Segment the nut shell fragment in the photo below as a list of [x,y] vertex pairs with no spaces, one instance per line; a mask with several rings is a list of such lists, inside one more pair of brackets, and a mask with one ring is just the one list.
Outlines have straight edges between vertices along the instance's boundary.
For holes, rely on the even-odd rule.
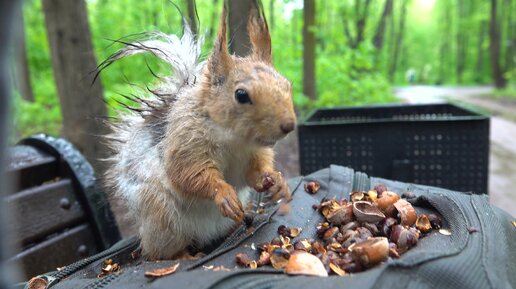
[[401,199],[394,203],[394,206],[398,212],[401,220],[401,224],[405,226],[409,226],[413,225],[416,221],[417,217],[417,214],[415,210],[410,203],[403,199]]
[[417,217],[416,224],[416,228],[422,232],[425,233],[431,230],[432,228],[432,227],[427,215],[422,214]]
[[326,277],[328,274],[321,260],[315,256],[306,252],[302,251],[296,251],[290,258],[287,263],[285,269],[285,273],[293,275],[305,275]]
[[178,263],[170,267],[164,268],[155,269],[150,271],[146,271],[144,274],[145,277],[151,277],[149,278],[156,277],[160,277],[172,274],[173,273],[176,271],[180,264],[181,263]]
[[313,181],[306,183],[304,186],[305,191],[311,194],[316,194],[320,188],[320,184],[318,182]]
[[375,223],[380,221],[384,219],[385,215],[375,206],[368,202],[364,201],[358,201],[353,203],[353,212],[357,220],[360,222]]
[[48,284],[48,282],[45,278],[39,277],[33,277],[28,283],[27,288],[32,289],[46,289]]
[[285,249],[281,248],[278,248],[273,251],[270,257],[270,261],[272,265],[275,269],[283,269],[287,264],[289,260],[290,256],[290,252]]
[[331,270],[332,271],[338,275],[340,276],[344,276],[347,275],[346,271],[342,269],[338,266],[333,263],[330,263],[329,266]]

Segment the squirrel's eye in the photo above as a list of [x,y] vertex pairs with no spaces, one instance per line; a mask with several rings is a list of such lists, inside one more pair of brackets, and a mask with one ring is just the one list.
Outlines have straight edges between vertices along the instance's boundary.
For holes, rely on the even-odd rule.
[[250,97],[246,90],[242,89],[237,89],[235,92],[235,98],[239,103],[244,104],[252,104]]

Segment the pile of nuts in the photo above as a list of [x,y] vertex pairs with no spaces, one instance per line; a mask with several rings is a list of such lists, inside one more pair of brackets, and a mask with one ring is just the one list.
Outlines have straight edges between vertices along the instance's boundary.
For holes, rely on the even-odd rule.
[[[301,228],[288,228],[282,225],[278,229],[278,236],[268,243],[259,245],[260,256],[257,261],[242,253],[236,255],[236,261],[239,265],[253,269],[261,266],[270,265],[276,269],[283,269],[288,274],[328,276],[328,273],[342,276],[348,273],[361,272],[391,258],[396,258],[417,244],[418,240],[433,229],[440,229],[441,221],[439,217],[433,214],[417,214],[411,204],[396,193],[388,190],[384,185],[378,185],[368,192],[352,192],[349,200],[324,199],[320,204],[316,204],[312,207],[324,216],[325,221],[317,225],[317,239],[310,239],[292,240],[301,233]],[[320,187],[317,182],[310,182],[305,185],[305,189],[308,193],[315,194]]]

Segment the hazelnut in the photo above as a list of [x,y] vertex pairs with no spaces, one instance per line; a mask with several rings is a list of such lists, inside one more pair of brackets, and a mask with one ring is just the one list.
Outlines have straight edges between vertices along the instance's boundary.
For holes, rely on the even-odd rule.
[[334,237],[338,232],[339,234],[339,228],[337,227],[331,227],[325,232],[323,236],[323,240],[329,240],[329,239]]
[[302,251],[296,251],[293,253],[285,267],[285,273],[292,275],[300,275],[321,276],[325,277],[329,275],[320,259],[313,255]]
[[397,220],[391,217],[387,217],[379,223],[380,231],[381,234],[386,237],[390,237],[391,233],[391,228],[392,226],[397,224]]
[[386,186],[383,184],[379,184],[375,185],[373,189],[377,192],[379,196],[378,197],[384,192],[388,190]]
[[346,204],[338,207],[334,210],[330,210],[326,217],[331,224],[334,225],[338,226],[350,222],[354,219],[353,210],[353,206],[350,204]]
[[351,256],[355,261],[360,263],[366,267],[370,267],[375,265],[387,259],[389,255],[389,243],[386,237],[375,237],[359,243],[354,244],[350,248]]
[[400,199],[399,195],[393,192],[389,191],[385,191],[377,198],[376,203],[381,212],[383,212],[386,216],[393,217],[394,217],[395,209],[393,205]]

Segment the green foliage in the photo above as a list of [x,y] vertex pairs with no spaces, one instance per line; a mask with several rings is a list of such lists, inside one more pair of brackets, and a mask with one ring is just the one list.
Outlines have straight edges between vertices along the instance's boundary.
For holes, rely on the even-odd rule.
[[[394,0],[392,16],[386,20],[383,49],[377,50],[372,43],[383,11],[385,0],[372,0],[367,12],[363,40],[355,49],[351,48],[352,41],[348,38],[357,36],[357,22],[360,16],[356,8],[366,2],[361,0],[316,0],[316,26],[309,28],[315,32],[317,41],[316,78],[317,100],[312,101],[303,95],[303,45],[302,41],[303,13],[300,0],[276,0],[272,16],[268,0],[262,0],[268,19],[274,18],[274,25],[271,29],[272,34],[274,63],[278,70],[293,82],[295,106],[302,112],[319,107],[375,104],[396,101],[391,92],[391,85],[407,85],[406,72],[412,68],[416,73],[416,82],[424,84],[466,84],[491,82],[489,51],[489,2],[481,0],[462,0],[467,6],[465,17],[459,17],[458,1],[436,0]],[[53,75],[41,1],[37,0],[25,0],[24,13],[30,73],[36,101],[29,104],[17,96],[14,102],[17,137],[41,131],[59,134],[61,118]],[[99,0],[87,0],[88,13],[96,57],[99,63],[122,46],[112,41],[134,33],[157,30],[169,33],[180,33],[182,29],[180,15],[171,1]],[[115,100],[124,101],[118,94],[134,93],[136,88],[127,82],[142,86],[155,81],[146,65],[159,75],[169,74],[169,68],[151,56],[139,55],[116,63],[101,74],[105,98],[109,106],[111,116],[119,106]],[[201,24],[199,31],[207,37],[203,50],[204,56],[209,53],[214,35],[208,35],[209,31],[216,31],[222,0],[196,0]],[[405,27],[396,69],[392,76],[389,71],[393,61],[394,49],[401,19],[401,6],[408,1]],[[511,9],[503,9],[502,4],[500,9],[502,32],[502,40],[511,38],[509,18]],[[459,33],[468,39],[463,58],[465,65],[460,78],[456,68],[460,55],[457,42]],[[511,83],[516,83],[516,67],[503,63],[508,67],[506,75]],[[503,45],[501,58],[509,60],[510,45]],[[176,4],[186,12],[186,1],[176,0]],[[345,32],[347,26],[350,36]]]

